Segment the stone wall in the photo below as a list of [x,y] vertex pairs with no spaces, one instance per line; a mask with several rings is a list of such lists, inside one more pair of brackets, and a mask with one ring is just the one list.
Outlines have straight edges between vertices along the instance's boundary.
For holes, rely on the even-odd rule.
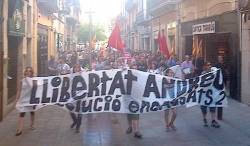
[[190,21],[203,18],[210,17],[212,16],[221,14],[225,12],[232,11],[236,9],[236,1],[234,0],[183,0],[180,7],[181,7],[181,21],[184,22]]

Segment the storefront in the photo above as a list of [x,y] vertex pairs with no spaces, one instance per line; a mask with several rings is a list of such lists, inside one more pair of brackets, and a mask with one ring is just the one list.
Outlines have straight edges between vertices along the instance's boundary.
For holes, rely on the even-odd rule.
[[[237,12],[231,12],[229,13],[225,13],[221,15],[210,17],[188,22],[181,23],[181,35],[183,38],[183,54],[202,56],[206,62],[207,60],[213,64],[217,62],[217,56],[223,56],[226,64],[229,67],[230,85],[230,92],[231,97],[240,101],[241,100],[240,95],[240,76],[241,68],[240,57],[239,40],[238,31]],[[194,48],[198,48],[198,55],[196,50],[194,51]],[[196,54],[193,53],[196,52]]]
[[20,79],[22,71],[22,60],[23,40],[25,33],[25,22],[23,18],[23,5],[24,5],[22,0],[9,0],[8,3],[8,56],[7,81],[8,97],[7,102],[8,104],[14,101],[15,99],[18,78]]
[[177,32],[176,34],[177,28],[176,30],[177,22],[171,22],[173,23],[169,23],[167,26],[168,43],[168,45],[169,52],[173,53],[171,54],[176,54],[177,52],[176,44],[177,34],[176,36]]

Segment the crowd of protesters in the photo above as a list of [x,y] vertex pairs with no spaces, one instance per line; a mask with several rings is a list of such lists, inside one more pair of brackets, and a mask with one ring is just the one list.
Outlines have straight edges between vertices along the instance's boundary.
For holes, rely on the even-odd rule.
[[[199,58],[194,60],[191,56],[185,54],[185,59],[182,61],[178,59],[176,55],[173,54],[167,59],[159,53],[144,52],[130,52],[128,57],[124,58],[124,53],[117,52],[110,49],[103,52],[98,52],[70,51],[61,53],[56,60],[54,56],[51,56],[48,62],[48,76],[61,75],[83,71],[117,69],[127,67],[145,72],[146,72],[183,79],[191,78],[202,74],[211,71],[211,67],[212,67],[210,62],[205,62],[203,58]],[[128,124],[128,128],[126,132],[127,134],[134,132],[134,137],[138,138],[142,138],[142,135],[139,129],[139,114],[127,114]],[[165,111],[165,117],[166,131],[177,130],[174,124],[175,120],[177,116],[177,110],[175,108]],[[72,113],[70,114],[74,123],[69,127],[73,128],[76,127],[76,132],[78,133],[80,128],[81,122],[81,115],[76,115]],[[211,127],[219,128],[220,126],[216,119],[215,113],[216,109],[210,107],[209,110],[211,114]],[[222,69],[225,79],[226,81],[226,69],[223,63],[223,57],[219,56],[218,58],[218,62],[215,66]],[[207,117],[207,106],[201,106],[202,115],[203,115],[204,126],[207,127],[208,126]],[[16,136],[20,135],[22,128],[18,128]],[[20,114],[21,120],[24,116],[24,113]],[[32,128],[35,123],[32,122]]]

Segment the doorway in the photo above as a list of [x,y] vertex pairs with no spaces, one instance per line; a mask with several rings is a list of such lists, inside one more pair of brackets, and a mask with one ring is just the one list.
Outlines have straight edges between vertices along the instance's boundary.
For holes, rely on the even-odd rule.
[[21,42],[19,37],[13,36],[8,36],[8,70],[7,79],[8,97],[8,103],[9,103],[16,99],[15,98],[17,88],[17,84],[18,60],[18,51],[20,43]]
[[48,31],[45,26],[39,25],[38,28],[38,36],[37,43],[38,49],[37,53],[38,71],[38,76],[47,76],[48,74]]

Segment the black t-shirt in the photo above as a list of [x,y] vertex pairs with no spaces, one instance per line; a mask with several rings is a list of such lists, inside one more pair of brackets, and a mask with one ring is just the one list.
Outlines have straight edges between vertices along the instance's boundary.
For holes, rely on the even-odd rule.
[[195,66],[195,75],[197,76],[201,75],[201,74],[203,70],[204,63],[204,59],[201,57],[197,58],[196,61],[195,59],[193,63]]
[[140,63],[137,63],[137,69],[144,72],[147,72],[147,68],[146,64],[142,63],[138,62]]
[[228,80],[228,76],[229,76],[226,71],[227,69],[226,65],[221,63],[218,63],[214,66],[216,67],[220,69],[221,69],[223,77],[224,82],[226,82]]

